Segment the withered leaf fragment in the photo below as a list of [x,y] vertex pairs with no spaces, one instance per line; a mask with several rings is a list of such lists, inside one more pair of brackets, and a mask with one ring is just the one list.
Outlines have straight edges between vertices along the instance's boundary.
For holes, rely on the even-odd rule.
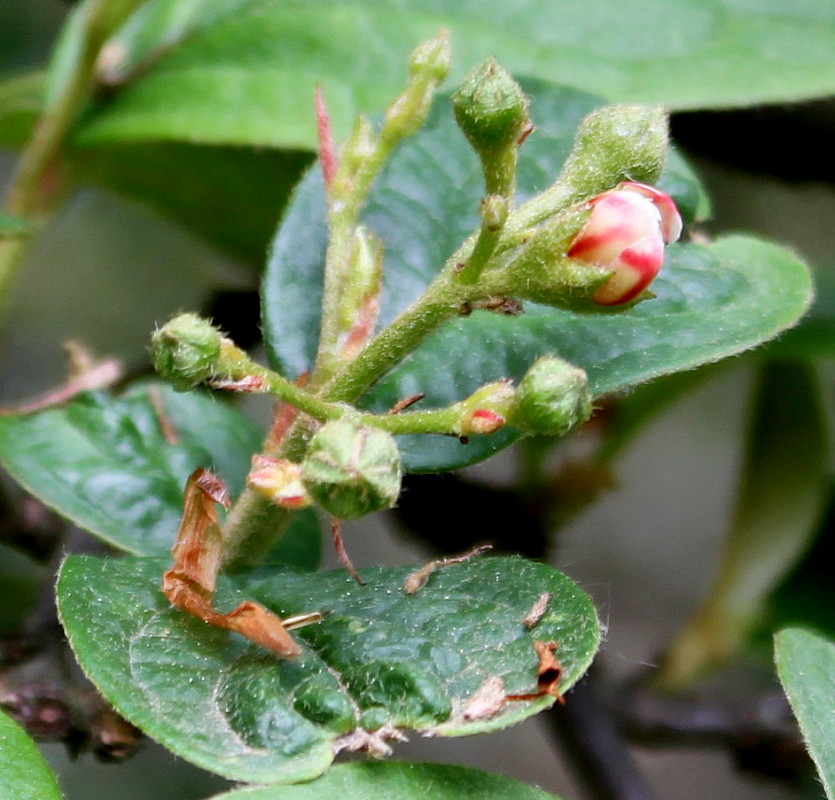
[[[286,626],[277,616],[259,604],[252,601],[245,601],[232,611],[225,614],[219,612],[211,605],[222,557],[222,540],[215,504],[228,505],[228,497],[221,480],[206,469],[197,469],[186,482],[183,514],[172,551],[173,566],[163,574],[162,591],[174,606],[201,619],[208,624],[238,633],[283,659],[299,656],[299,647],[289,634]],[[318,620],[319,614],[312,614],[295,621],[295,627]]]

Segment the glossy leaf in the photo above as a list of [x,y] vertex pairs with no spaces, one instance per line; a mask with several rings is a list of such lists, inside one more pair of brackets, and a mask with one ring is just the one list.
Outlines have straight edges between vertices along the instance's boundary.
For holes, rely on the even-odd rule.
[[55,777],[35,745],[22,728],[5,714],[0,711],[0,784],[3,797],[18,800],[61,800],[61,794]]
[[[442,406],[457,401],[488,381],[506,377],[518,378],[538,356],[554,353],[586,369],[595,395],[624,389],[658,376],[692,368],[750,348],[792,324],[807,307],[812,289],[806,268],[791,252],[750,238],[729,237],[709,245],[680,245],[667,248],[667,263],[652,288],[658,297],[616,314],[576,314],[527,303],[523,316],[503,317],[482,311],[446,324],[377,385],[363,403],[378,411],[420,391],[428,393],[420,407]],[[478,164],[452,122],[449,108],[439,105],[424,130],[402,146],[375,185],[363,221],[386,242],[381,321],[386,323],[418,296],[460,242],[476,227],[481,180]],[[263,287],[265,334],[275,364],[287,374],[300,374],[311,365],[318,337],[319,302],[326,232],[320,175],[313,169],[298,187],[275,241]],[[522,199],[551,184],[570,148],[577,123],[599,102],[590,96],[537,84],[527,84],[536,130],[520,151],[519,186]],[[472,440],[465,446],[448,437],[402,437],[401,443],[407,468],[417,471],[443,470],[478,461],[511,441],[512,434],[504,433]],[[700,206],[700,192],[680,162],[672,161],[660,184],[672,190],[690,220]]]
[[388,800],[425,800],[429,791],[433,800],[555,800],[554,796],[539,789],[502,776],[455,765],[419,763],[370,762],[337,765],[316,781],[290,786],[271,786],[243,788],[217,796],[211,800],[366,800],[373,797],[384,797]]
[[345,135],[356,111],[375,111],[386,105],[402,85],[406,58],[416,44],[444,25],[451,29],[455,57],[452,84],[470,68],[492,54],[511,72],[531,75],[598,93],[614,101],[661,103],[677,109],[728,106],[824,96],[835,92],[835,15],[829,3],[806,0],[790,4],[752,0],[722,0],[709,4],[696,0],[485,0],[462,2],[375,0],[253,0],[242,5],[225,0],[212,24],[205,24],[215,0],[187,4],[187,14],[197,21],[191,35],[160,57],[164,14],[149,13],[146,25],[133,25],[118,38],[118,50],[133,64],[147,54],[152,67],[112,98],[99,103],[80,132],[87,141],[143,138],[311,148],[315,141],[311,109],[314,84],[322,84],[339,136]]
[[[223,478],[233,496],[241,491],[252,453],[258,449],[261,436],[255,427],[233,409],[214,399],[196,392],[180,394],[162,385],[136,389],[117,399],[103,394],[89,394],[64,407],[28,415],[0,417],[0,456],[6,468],[28,491],[80,526],[118,548],[137,555],[156,555],[169,552],[182,511],[182,493],[188,475],[199,466],[211,468]],[[269,560],[283,561],[282,550],[294,553],[288,563],[311,569],[318,563],[319,543],[318,524],[312,510],[300,515]],[[170,441],[159,420],[162,412],[178,441]]]
[[[282,661],[240,638],[172,609],[159,590],[164,561],[156,559],[106,560],[71,555],[61,570],[58,586],[60,616],[81,666],[101,691],[124,716],[174,752],[200,766],[233,779],[261,783],[308,780],[326,771],[337,750],[366,739],[369,748],[384,746],[387,730],[404,728],[440,736],[457,736],[503,728],[553,704],[554,697],[501,702],[501,693],[526,694],[536,691],[539,662],[533,641],[556,641],[563,674],[560,689],[567,689],[585,672],[601,640],[598,622],[590,599],[570,580],[546,565],[515,558],[481,558],[437,570],[416,594],[406,595],[403,586],[413,568],[372,568],[360,570],[367,585],[358,586],[344,570],[312,574],[265,570],[218,582],[217,605],[230,609],[243,597],[258,600],[283,617],[318,610],[326,613],[322,622],[293,632],[303,651],[298,661]],[[477,707],[470,700],[488,678],[502,680],[498,705]],[[529,630],[522,622],[545,591],[552,594],[542,618]]]
[[796,628],[782,630],[775,638],[775,657],[778,674],[800,725],[807,746],[817,768],[828,798],[835,799],[835,643],[808,631]]

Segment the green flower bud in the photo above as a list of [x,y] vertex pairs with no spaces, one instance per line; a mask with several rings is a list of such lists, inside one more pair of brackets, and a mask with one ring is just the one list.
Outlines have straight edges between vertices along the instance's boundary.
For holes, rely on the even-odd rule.
[[437,34],[432,38],[420,43],[410,56],[408,64],[408,74],[410,79],[423,76],[438,85],[444,81],[449,71],[451,60],[451,51],[449,31],[442,27]]
[[457,123],[477,153],[494,152],[515,146],[530,122],[527,114],[528,100],[515,80],[491,57],[470,72],[452,96],[453,108]]
[[579,127],[571,153],[564,166],[560,179],[569,184],[580,194],[586,196],[595,195],[612,188],[621,181],[635,181],[655,185],[663,167],[668,141],[667,113],[661,106],[614,105],[600,108],[588,115]]
[[554,436],[561,436],[590,417],[592,412],[592,397],[588,387],[588,379],[584,370],[558,357],[547,356],[539,359],[531,366],[518,385],[516,393],[516,404],[509,420],[510,424],[530,434]]
[[224,339],[221,333],[207,321],[192,313],[184,313],[173,318],[161,328],[157,329],[152,336],[150,352],[154,367],[160,375],[171,382],[177,391],[186,391],[213,377],[216,373]]
[[376,428],[363,427],[344,420],[334,420],[324,424],[312,438],[307,455],[302,464],[302,480],[310,496],[324,509],[337,518],[353,519],[394,506],[399,495],[402,473],[398,448],[391,434]]

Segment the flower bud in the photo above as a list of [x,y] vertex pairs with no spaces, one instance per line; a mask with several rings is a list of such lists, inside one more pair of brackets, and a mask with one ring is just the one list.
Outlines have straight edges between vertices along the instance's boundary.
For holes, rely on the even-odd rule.
[[310,496],[329,513],[341,519],[354,519],[370,513],[392,507],[399,496],[402,473],[398,448],[392,436],[388,433],[376,428],[359,426],[346,420],[333,420],[324,424],[313,437],[306,457],[302,465],[302,480]]
[[184,313],[173,318],[161,328],[157,329],[152,336],[150,352],[154,367],[159,374],[171,382],[177,391],[186,391],[213,377],[216,373],[224,338],[220,332],[207,321],[193,313]]
[[506,424],[508,416],[514,406],[515,390],[509,380],[501,380],[484,385],[476,390],[472,395],[456,404],[455,408],[459,411],[459,416],[451,432],[458,436],[484,435],[496,432]]
[[420,44],[411,55],[408,68],[408,79],[406,89],[390,106],[385,113],[382,135],[391,139],[401,139],[411,135],[417,131],[426,119],[436,89],[448,73],[451,57],[449,34],[446,29],[441,29],[435,37]]
[[546,356],[540,358],[531,366],[517,386],[516,403],[509,421],[514,426],[530,434],[554,436],[561,436],[590,417],[592,412],[592,398],[588,386],[587,376],[584,370],[558,357]]
[[590,200],[591,214],[573,241],[567,254],[571,258],[612,271],[610,277],[594,291],[590,299],[597,304],[610,306],[623,304],[634,300],[648,287],[662,266],[664,258],[664,245],[677,240],[681,232],[682,222],[674,202],[669,196],[653,187],[633,182],[621,183],[616,189],[598,195]]
[[509,211],[508,202],[506,198],[500,195],[492,194],[484,198],[480,205],[480,210],[482,221],[482,226],[490,232],[496,232],[501,230],[507,219]]
[[252,461],[252,468],[247,476],[247,485],[262,496],[281,507],[289,509],[299,509],[310,505],[311,500],[303,484],[301,476],[301,466],[285,459],[276,459],[261,455],[254,455]]
[[588,196],[602,192],[622,181],[633,180],[651,184],[657,182],[662,169],[668,141],[667,114],[660,106],[614,105],[600,108],[588,115],[581,124],[576,135],[574,145],[559,179],[569,184],[578,194]]
[[495,152],[510,147],[515,147],[523,132],[530,125],[527,113],[528,100],[515,80],[491,57],[470,72],[452,96],[454,113],[457,123],[478,154]]

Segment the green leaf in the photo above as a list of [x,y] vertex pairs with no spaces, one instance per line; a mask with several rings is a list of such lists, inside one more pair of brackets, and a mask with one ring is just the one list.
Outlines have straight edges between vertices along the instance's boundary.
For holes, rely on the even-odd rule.
[[0,712],[0,776],[3,797],[18,800],[61,800],[61,795],[56,779],[34,743],[20,727],[4,713]]
[[[322,84],[337,133],[345,135],[357,111],[375,111],[387,104],[403,84],[406,58],[416,44],[444,25],[451,30],[454,46],[453,85],[471,67],[493,54],[506,69],[595,92],[613,101],[661,103],[677,109],[728,106],[826,96],[835,91],[835,15],[830,4],[809,0],[788,4],[774,0],[720,0],[709,4],[696,0],[482,0],[460,3],[417,0],[405,4],[397,0],[257,0],[241,5],[225,2],[212,25],[201,20],[191,36],[159,58],[160,16],[149,15],[150,35],[139,25],[124,32],[117,42],[134,64],[146,49],[154,66],[112,98],[98,102],[79,133],[87,141],[145,138],[312,148],[315,141],[312,100],[315,83]],[[215,0],[204,0],[186,12],[197,16],[208,14]]]
[[20,147],[26,142],[36,119],[42,110],[45,82],[44,72],[37,71],[20,75],[0,82],[0,147]]
[[[183,489],[188,475],[200,465],[218,473],[234,496],[241,491],[252,453],[260,446],[260,434],[252,424],[221,401],[196,392],[181,394],[163,385],[135,389],[118,399],[102,394],[89,394],[66,406],[29,415],[0,417],[0,458],[12,476],[33,494],[71,520],[119,549],[138,555],[158,555],[170,551],[182,511]],[[318,524],[312,511],[296,516],[296,522],[269,558],[274,561],[315,569],[319,556]],[[169,442],[159,420],[161,410],[178,440]]]
[[779,632],[775,638],[775,658],[778,674],[797,718],[810,753],[817,767],[828,798],[835,799],[835,643],[802,629],[790,628]]
[[147,203],[164,215],[188,227],[225,251],[260,271],[277,220],[288,199],[292,187],[311,159],[310,153],[231,147],[209,147],[183,142],[141,142],[129,144],[74,149],[71,153],[72,160],[83,171],[84,177],[125,195]]
[[[371,568],[360,571],[367,585],[359,586],[343,570],[312,574],[263,570],[218,582],[217,604],[230,609],[244,597],[256,599],[283,617],[318,610],[326,614],[322,621],[293,633],[303,650],[298,660],[280,660],[244,640],[171,608],[159,589],[164,562],[156,559],[105,560],[71,555],[60,572],[58,591],[60,615],[81,667],[119,712],[181,757],[232,779],[259,783],[294,782],[314,778],[327,770],[337,750],[366,742],[369,749],[382,748],[391,728],[416,730],[426,735],[457,736],[505,728],[553,704],[550,696],[477,707],[467,701],[492,677],[499,693],[526,694],[536,691],[538,664],[533,641],[556,641],[563,672],[560,690],[568,689],[586,670],[600,642],[599,624],[590,599],[570,580],[546,565],[515,558],[481,558],[439,569],[418,593],[406,596],[403,587],[411,568]],[[529,630],[522,622],[545,591],[552,595],[542,618]]]
[[370,762],[337,765],[316,781],[292,786],[270,786],[239,789],[217,796],[211,800],[366,800],[373,797],[383,797],[387,800],[425,800],[430,792],[432,800],[555,800],[554,796],[539,789],[502,776],[455,765],[419,763]]
[[[556,354],[586,369],[595,395],[624,389],[658,376],[684,370],[737,353],[769,338],[798,319],[810,300],[811,286],[805,266],[789,251],[746,237],[729,237],[709,245],[681,245],[668,248],[667,263],[652,288],[658,297],[618,313],[582,315],[527,303],[524,315],[510,318],[479,311],[445,325],[376,385],[363,404],[377,411],[389,408],[398,400],[421,391],[428,393],[421,408],[440,407],[461,399],[486,382],[505,377],[519,378],[539,355]],[[425,129],[400,148],[375,185],[363,220],[386,244],[380,321],[387,324],[421,292],[460,243],[477,225],[477,206],[483,190],[479,165],[453,122],[448,106],[437,106]],[[299,185],[275,240],[262,291],[266,341],[275,365],[287,374],[300,374],[312,365],[318,336],[322,270],[327,235],[320,172],[313,169]],[[532,96],[531,114],[537,129],[520,151],[519,188],[522,200],[552,183],[570,149],[577,123],[600,102],[587,95],[529,82],[524,86]],[[503,432],[462,445],[450,437],[401,437],[405,466],[414,471],[444,470],[479,460],[512,441],[512,434]],[[698,191],[679,164],[672,162],[660,184],[672,189],[692,215],[699,208]]]

